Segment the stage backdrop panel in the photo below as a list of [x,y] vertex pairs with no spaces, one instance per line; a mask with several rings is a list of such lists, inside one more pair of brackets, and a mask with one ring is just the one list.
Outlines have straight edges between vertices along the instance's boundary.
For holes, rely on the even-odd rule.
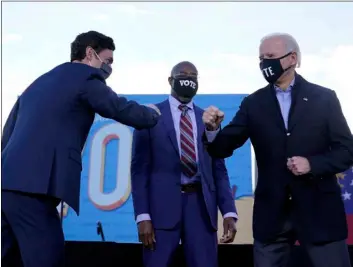
[[[97,221],[102,222],[106,241],[133,243],[138,242],[136,225],[134,219],[133,206],[131,197],[130,170],[131,150],[133,129],[97,115],[82,153],[83,167],[81,179],[80,215],[78,218],[72,209],[64,208],[64,220],[63,225],[66,240],[89,241],[99,241],[101,237],[97,236]],[[251,155],[250,142],[247,142],[243,147],[237,150],[231,158],[226,160],[231,185],[233,189],[235,201],[241,201],[240,211],[243,223],[247,230],[241,231],[243,236],[239,243],[252,243],[251,218],[253,198],[251,172]],[[211,105],[215,105],[225,112],[225,124],[231,120],[237,111],[242,100],[247,95],[200,95],[195,97],[195,103],[203,109]],[[158,103],[167,99],[168,95],[126,95],[128,99],[135,100],[140,103]]]

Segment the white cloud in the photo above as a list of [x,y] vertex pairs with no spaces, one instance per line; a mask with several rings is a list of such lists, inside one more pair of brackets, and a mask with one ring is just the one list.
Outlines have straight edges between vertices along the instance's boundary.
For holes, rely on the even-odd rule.
[[136,7],[135,5],[129,4],[119,4],[115,6],[117,7],[116,8],[117,12],[122,13],[129,14],[127,15],[135,16],[139,14],[153,14],[153,12],[149,10]]
[[110,16],[106,14],[100,13],[99,14],[95,14],[92,19],[96,21],[108,21],[110,18]]
[[91,18],[95,21],[102,22],[106,22],[111,20],[114,15],[115,17],[117,12],[118,13],[126,15],[132,18],[134,18],[138,15],[144,15],[153,14],[153,12],[149,10],[145,9],[139,8],[132,4],[120,4],[120,3],[115,5],[106,13],[102,13],[94,14]]
[[103,13],[94,14],[92,17],[93,21],[104,22],[111,21],[113,16],[117,15],[114,13],[118,13],[126,15],[133,19],[135,19],[137,15],[144,15],[153,14],[153,12],[146,9],[139,8],[134,5],[130,4],[116,4],[110,11],[109,9],[109,14]]
[[1,111],[3,126],[4,126],[6,120],[13,106],[16,101],[18,96],[25,90],[33,80],[32,77],[28,77],[25,73],[21,73],[21,79],[19,79],[17,73],[10,73],[3,67],[3,75],[1,101]]
[[111,78],[109,78],[108,83],[119,94],[163,94],[169,92],[167,80],[171,68],[169,64],[165,62],[141,62],[139,63],[134,63],[121,66],[119,65],[115,67]]
[[2,37],[2,44],[6,44],[9,43],[22,41],[23,38],[22,35],[14,33],[9,33],[11,34],[4,34]]
[[353,131],[353,88],[350,77],[352,76],[351,67],[353,60],[353,45],[340,45],[328,52],[329,53],[314,55],[314,54],[306,56],[305,53],[303,56],[302,67],[298,69],[298,73],[302,74],[305,78],[312,82],[316,83],[329,88],[335,91],[339,99],[345,116],[352,131]]

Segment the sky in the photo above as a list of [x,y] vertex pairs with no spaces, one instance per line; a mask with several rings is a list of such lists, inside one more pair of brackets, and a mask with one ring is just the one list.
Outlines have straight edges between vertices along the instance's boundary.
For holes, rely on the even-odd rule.
[[266,85],[258,66],[258,50],[261,37],[274,32],[285,32],[294,36],[300,45],[302,53],[302,66],[297,71],[307,80],[335,90],[339,98],[348,123],[353,131],[353,83],[350,78],[352,74],[353,50],[353,2],[313,2],[279,3],[211,2],[195,3],[179,2],[111,3],[53,2],[30,2],[26,3],[4,2],[2,14],[2,119],[4,123],[16,99],[34,79],[56,66],[70,60],[70,44],[79,33],[91,30],[99,31],[113,38],[116,45],[114,56],[113,73],[107,82],[118,94],[162,94],[171,92],[167,80],[172,67],[179,62],[186,60],[193,62],[199,70],[199,94],[222,93],[251,93]]

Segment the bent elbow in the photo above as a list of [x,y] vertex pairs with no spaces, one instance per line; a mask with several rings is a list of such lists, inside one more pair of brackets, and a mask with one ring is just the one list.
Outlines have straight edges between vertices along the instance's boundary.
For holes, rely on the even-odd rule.
[[207,148],[208,153],[212,158],[223,159],[227,158],[233,155],[233,151],[228,151],[228,150],[223,148],[219,146],[212,145],[208,145]]
[[158,123],[159,117],[160,116],[156,113],[157,114],[153,114],[149,120],[147,121],[146,122],[145,128],[150,129],[148,128],[152,128]]
[[153,115],[151,116],[141,120],[140,123],[137,124],[133,126],[136,130],[140,130],[153,128],[158,122],[159,119],[159,115],[155,116]]

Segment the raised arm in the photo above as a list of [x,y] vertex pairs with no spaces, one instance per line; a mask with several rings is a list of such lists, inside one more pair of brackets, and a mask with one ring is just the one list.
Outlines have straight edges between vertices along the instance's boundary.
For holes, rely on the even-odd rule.
[[246,142],[249,137],[248,125],[247,102],[247,97],[242,102],[238,111],[235,116],[232,120],[227,126],[222,129],[220,127],[220,123],[208,123],[207,114],[208,110],[206,110],[203,119],[206,126],[206,130],[203,137],[204,142],[207,147],[207,151],[212,157],[219,158],[226,158],[232,155],[234,150],[242,146]]
[[113,119],[121,123],[135,128],[136,129],[141,129],[154,127],[158,121],[159,115],[154,109],[141,105],[134,101],[129,101],[124,97],[120,97],[109,87],[105,83],[100,76],[96,75],[86,81],[80,92],[80,96],[83,102],[85,103],[97,113],[103,117]]

